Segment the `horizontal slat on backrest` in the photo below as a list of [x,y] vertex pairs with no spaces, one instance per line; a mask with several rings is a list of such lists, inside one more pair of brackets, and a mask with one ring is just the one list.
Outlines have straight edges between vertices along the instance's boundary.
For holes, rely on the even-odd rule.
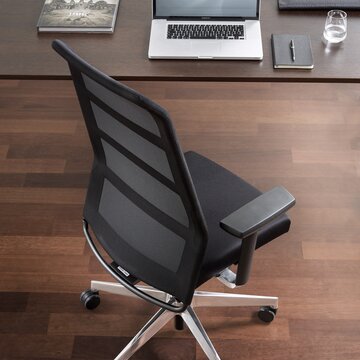
[[102,144],[104,149],[107,166],[124,182],[141,196],[166,214],[188,228],[189,222],[182,200],[179,195],[164,185],[154,177],[150,175],[105,141],[102,139]]
[[143,161],[169,179],[173,181],[173,177],[165,151],[139,135],[124,125],[93,103],[91,103],[97,125],[101,130]]
[[173,272],[177,271],[185,244],[185,240],[159,223],[138,207],[125,196],[109,181],[105,179],[102,191],[99,208],[99,213],[104,219],[119,236],[136,250],[153,261]]
[[84,74],[82,74],[86,88],[102,101],[110,107],[126,118],[131,121],[152,133],[160,137],[160,133],[157,125],[155,121],[149,112],[140,107],[124,98],[119,96],[96,82]]

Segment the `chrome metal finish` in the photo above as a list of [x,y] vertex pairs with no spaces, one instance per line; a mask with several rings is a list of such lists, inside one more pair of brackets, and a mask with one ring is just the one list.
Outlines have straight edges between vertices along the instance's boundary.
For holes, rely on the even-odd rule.
[[[278,298],[276,297],[236,294],[196,291],[195,290],[192,303],[185,311],[179,314],[183,319],[186,324],[207,356],[211,360],[221,360],[192,307],[206,306],[211,307],[248,306],[269,306],[275,309],[278,309]],[[114,360],[127,360],[177,314],[162,307],[147,323],[128,344]],[[128,290],[122,285],[114,283],[93,280],[91,283],[91,289],[122,295],[133,297],[137,297],[137,295]],[[178,305],[172,296],[163,292],[148,286],[138,286],[139,290],[146,294],[163,302],[167,302]],[[230,271],[223,274],[226,277],[231,276]]]
[[207,356],[209,360],[221,360],[214,347],[206,332],[194,311],[190,306],[184,312],[180,314],[183,319],[194,336],[202,349]]
[[114,360],[127,360],[140,348],[149,340],[164,326],[176,315],[175,313],[164,309],[160,309],[146,324],[135,336],[121,352]]
[[[92,280],[91,283],[91,289],[94,290],[103,291],[114,294],[132,297],[139,298],[139,297],[124,287],[123,285],[115,283]],[[168,302],[170,299],[166,293],[149,286],[138,286],[137,288],[147,294],[162,301]]]
[[224,284],[228,287],[233,289],[234,288],[236,287],[236,274],[228,268],[225,268],[222,272],[221,271],[217,277],[217,278],[220,282]]
[[258,306],[270,306],[277,310],[278,306],[278,297],[261,296],[237,294],[223,293],[212,292],[196,291],[194,294],[193,300],[191,306],[194,307],[223,307]]

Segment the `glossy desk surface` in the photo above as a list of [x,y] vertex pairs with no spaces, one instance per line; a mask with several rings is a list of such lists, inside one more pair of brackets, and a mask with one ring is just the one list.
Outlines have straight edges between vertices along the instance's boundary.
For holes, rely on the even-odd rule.
[[[293,81],[316,82],[360,82],[360,12],[349,12],[348,37],[341,46],[329,48],[320,40],[324,26],[326,11],[277,11],[277,0],[262,0],[261,18],[264,56],[263,61],[223,61],[171,60],[148,60],[147,54],[151,21],[151,0],[121,0],[116,26],[114,34],[38,34],[36,28],[37,21],[43,5],[43,0],[0,0],[0,78],[18,79],[22,78],[47,79],[69,78],[69,71],[65,63],[51,48],[51,41],[55,38],[60,38],[66,42],[90,63],[117,79],[130,80],[175,80],[212,81]],[[311,36],[315,67],[312,71],[302,70],[273,70],[270,37],[272,33],[307,34]]]

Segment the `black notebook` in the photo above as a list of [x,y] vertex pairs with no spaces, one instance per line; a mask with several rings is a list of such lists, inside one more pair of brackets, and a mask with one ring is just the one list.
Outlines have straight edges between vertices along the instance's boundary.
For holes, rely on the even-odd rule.
[[276,34],[272,34],[271,39],[272,44],[273,64],[275,69],[312,69],[314,66],[313,57],[311,47],[311,41],[308,35],[303,35]]
[[278,6],[280,10],[303,9],[313,10],[316,9],[344,9],[342,10],[360,9],[360,0],[278,0]]

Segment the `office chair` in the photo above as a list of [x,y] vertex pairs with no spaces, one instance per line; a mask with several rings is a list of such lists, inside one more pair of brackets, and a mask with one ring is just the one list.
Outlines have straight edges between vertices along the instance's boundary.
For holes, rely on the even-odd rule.
[[[91,288],[81,293],[81,300],[88,309],[95,309],[100,303],[99,291],[141,298],[160,308],[115,359],[120,360],[128,359],[174,316],[179,329],[184,321],[209,359],[221,359],[216,351],[194,311],[195,306],[260,306],[259,317],[266,322],[272,321],[278,307],[278,297],[244,295],[201,291],[195,290],[213,276],[231,288],[245,284],[249,276],[254,251],[289,230],[290,221],[284,212],[295,204],[295,199],[283,187],[277,187],[263,194],[245,181],[208,159],[194,152],[182,153],[171,121],[166,111],[150,100],[133,90],[107,76],[86,62],[59,40],[55,40],[51,46],[68,62],[94,153],[94,159],[83,214],[83,231],[90,247],[103,267],[116,279],[118,283],[91,281]],[[98,247],[102,248],[111,259],[108,264]],[[235,273],[229,268],[234,264],[238,265]],[[141,281],[149,286],[137,285]],[[97,238],[98,246],[92,239]]]

